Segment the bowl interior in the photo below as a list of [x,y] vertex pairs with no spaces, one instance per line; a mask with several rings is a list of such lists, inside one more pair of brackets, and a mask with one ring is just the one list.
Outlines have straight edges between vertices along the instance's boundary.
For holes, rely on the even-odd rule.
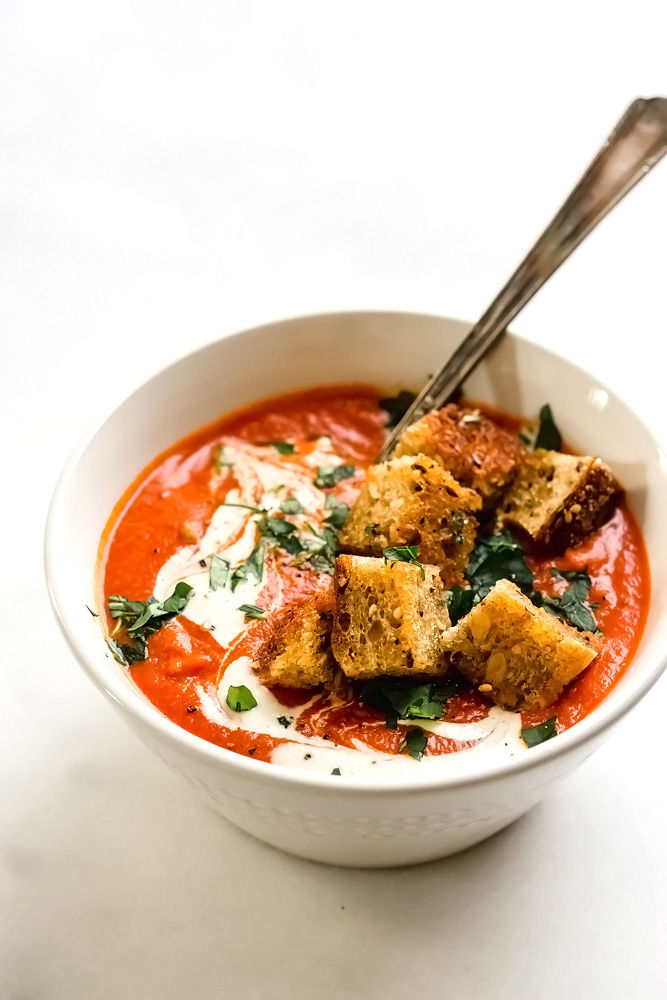
[[[463,337],[469,324],[441,317],[373,312],[306,317],[257,328],[216,341],[163,370],[122,403],[81,445],[64,471],[50,510],[46,547],[47,576],[54,606],[67,640],[94,682],[128,710],[153,713],[155,723],[174,729],[174,738],[196,740],[149,708],[124,672],[105,654],[97,623],[85,608],[95,604],[94,571],[99,540],[112,508],[129,484],[156,455],[182,437],[236,407],[284,391],[337,382],[371,382],[387,388],[418,387]],[[656,440],[630,408],[591,375],[546,350],[508,334],[465,385],[468,395],[517,413],[533,417],[544,402],[550,402],[565,437],[577,450],[602,456],[616,472],[643,527],[652,567],[652,604],[644,639],[632,666],[600,708],[553,744],[582,737],[588,729],[612,722],[645,692],[660,674],[667,644],[667,620],[660,615],[667,591],[667,460]],[[206,744],[207,753],[228,755],[227,751]]]

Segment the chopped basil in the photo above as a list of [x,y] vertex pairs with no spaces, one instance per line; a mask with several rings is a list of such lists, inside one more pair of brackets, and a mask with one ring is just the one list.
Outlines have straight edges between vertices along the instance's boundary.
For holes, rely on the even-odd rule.
[[454,625],[462,618],[468,614],[478,599],[475,591],[470,588],[464,588],[458,585],[456,585],[446,592],[449,615],[451,624]]
[[160,602],[153,596],[149,597],[145,603],[138,601],[131,601],[120,595],[111,595],[108,599],[108,605],[111,616],[118,621],[130,638],[134,640],[134,644],[118,644],[109,639],[107,644],[116,658],[121,662],[118,653],[122,656],[126,664],[146,659],[146,641],[148,637],[181,612],[187,603],[193,587],[182,581],[177,583],[172,594],[164,602]]
[[593,615],[598,605],[587,601],[591,586],[591,578],[586,572],[550,570],[552,574],[569,582],[571,586],[559,597],[550,597],[539,591],[533,590],[534,576],[526,562],[521,544],[506,530],[492,536],[478,539],[465,572],[471,589],[456,587],[447,592],[450,619],[453,625],[472,609],[475,604],[482,600],[499,580],[507,579],[513,582],[530,598],[534,605],[566,620],[577,629],[601,635]]
[[500,579],[507,579],[513,582],[525,593],[531,593],[535,577],[526,562],[521,545],[507,529],[491,536],[479,538],[471,555],[465,574],[472,588],[481,600]]
[[387,413],[387,428],[394,428],[400,421],[409,409],[416,398],[415,394],[405,390],[400,390],[396,396],[381,398],[378,405]]
[[302,562],[307,562],[315,570],[329,575],[333,575],[337,553],[338,541],[337,531],[332,527],[325,524],[320,535],[311,528],[312,535],[307,535],[301,539],[302,553],[300,558]]
[[598,608],[598,603],[589,603],[588,598],[592,583],[590,576],[586,572],[574,571],[561,571],[551,568],[551,575],[565,580],[571,584],[561,596],[554,598],[543,595],[542,600],[542,606],[551,613],[565,618],[568,622],[580,630],[600,634],[593,612]]
[[415,728],[408,731],[403,742],[399,748],[399,753],[407,748],[409,755],[414,759],[418,761],[422,759],[429,739],[423,730]]
[[322,466],[318,468],[314,483],[317,488],[322,489],[334,487],[343,480],[353,477],[357,471],[355,465],[341,465],[339,466]]
[[105,642],[115,660],[125,666],[130,666],[120,647],[114,640],[107,636],[105,638]]
[[332,769],[331,774],[333,776],[340,776],[341,772],[339,768],[337,767],[336,767]]
[[336,497],[330,494],[326,498],[324,506],[330,513],[324,520],[334,528],[339,531],[343,526],[346,520],[350,509],[346,503],[337,500]]
[[276,544],[292,555],[297,555],[303,550],[299,539],[295,536],[296,526],[292,523],[283,519],[270,516],[265,516],[258,520],[257,525],[261,535],[270,543]]
[[547,403],[541,409],[539,413],[539,426],[535,440],[534,449],[541,448],[556,451],[560,451],[562,444],[562,437],[555,423],[550,405]]
[[278,723],[285,728],[289,728],[291,724],[291,720],[285,716],[281,716],[277,718]]
[[367,682],[360,688],[360,697],[365,703],[385,711],[387,729],[395,729],[399,719],[414,719],[419,718],[437,720],[443,717],[445,704],[459,688],[461,680],[457,674],[443,681],[415,685],[397,680],[375,680]]
[[418,558],[419,546],[398,546],[384,549],[383,554],[385,562],[389,563],[400,562],[406,562],[416,566],[420,569],[422,581],[425,579],[425,570]]
[[248,749],[248,755],[253,756],[256,751],[259,748],[256,746]]
[[95,618],[99,618],[100,616],[87,605],[85,605],[85,606],[91,615]]
[[213,592],[224,587],[228,580],[230,572],[230,565],[229,561],[215,554],[211,554],[211,558],[209,572],[209,587]]
[[286,441],[275,441],[271,442],[272,446],[281,454],[286,455],[291,455],[296,452],[296,448],[294,444]]
[[267,616],[266,610],[258,606],[249,604],[243,604],[237,609],[242,612],[243,612],[246,619],[266,620]]
[[138,637],[133,644],[125,643],[118,643],[107,636],[105,641],[113,656],[119,663],[125,666],[129,666],[133,663],[142,661],[147,658],[147,645],[144,639]]
[[239,508],[248,510],[255,514],[263,515],[267,513],[266,509],[242,503],[230,502],[224,502],[219,505],[221,506]]
[[182,581],[177,583],[171,596],[162,603],[162,611],[157,613],[170,616],[174,616],[178,614],[185,608],[191,592],[193,589],[187,582]]
[[230,582],[231,590],[234,591],[239,584],[253,577],[258,581],[262,579],[264,564],[265,541],[262,539],[252,552],[246,561],[234,570],[230,578]]
[[257,701],[251,691],[244,685],[238,686],[230,686],[227,693],[226,702],[229,707],[234,711],[239,712],[250,710],[257,706]]
[[527,747],[533,747],[554,737],[557,735],[557,717],[554,716],[544,722],[534,727],[522,728],[520,732],[521,738]]
[[288,515],[298,515],[304,513],[304,508],[297,498],[291,496],[282,501],[279,508],[282,512]]
[[233,468],[232,463],[228,461],[225,457],[224,445],[220,445],[215,458],[215,467],[216,473],[220,474],[223,468]]

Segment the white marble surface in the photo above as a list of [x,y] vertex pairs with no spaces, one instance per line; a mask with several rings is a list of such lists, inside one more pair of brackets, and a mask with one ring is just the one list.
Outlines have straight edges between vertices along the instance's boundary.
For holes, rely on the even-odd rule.
[[[663,682],[603,749],[545,803],[502,835],[462,856],[414,870],[369,873],[329,869],[282,856],[223,824],[135,740],[79,671],[56,633],[42,585],[41,530],[50,491],[64,458],[91,416],[167,360],[223,331],[290,314],[359,306],[429,310],[475,318],[526,249],[630,98],[667,91],[664,3],[639,0],[626,9],[598,4],[370,2],[118,0],[115,4],[6,0],[0,32],[0,252],[2,260],[0,399],[4,457],[0,765],[0,997],[4,1000],[175,1000],[451,996],[459,1000],[664,998],[667,877]],[[516,323],[517,330],[596,369],[666,433],[664,368],[666,164],[612,216]]]

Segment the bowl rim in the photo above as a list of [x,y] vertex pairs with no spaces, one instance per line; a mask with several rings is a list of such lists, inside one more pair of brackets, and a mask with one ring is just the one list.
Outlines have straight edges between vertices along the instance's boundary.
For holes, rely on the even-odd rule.
[[[59,585],[58,554],[60,530],[67,507],[69,487],[79,461],[99,431],[131,397],[169,370],[227,340],[232,340],[273,327],[325,319],[388,318],[439,320],[469,328],[472,324],[458,318],[431,313],[395,310],[355,309],[299,315],[263,323],[217,336],[161,366],[118,400],[90,425],[71,454],[58,479],[47,513],[44,541],[44,570],[50,603],[62,635],[78,663],[96,687],[129,716],[135,717],[164,742],[177,744],[182,751],[213,766],[237,770],[240,778],[255,778],[284,786],[293,786],[336,794],[369,795],[408,794],[468,787],[499,779],[508,779],[567,755],[584,744],[593,742],[613,727],[636,706],[658,680],[667,666],[667,652],[656,654],[640,674],[629,675],[627,689],[614,705],[606,698],[585,718],[551,740],[532,748],[530,753],[481,764],[474,772],[459,774],[418,774],[411,778],[370,779],[366,776],[340,775],[333,783],[330,775],[304,772],[280,764],[252,759],[207,741],[172,722],[145,698],[118,664],[104,655],[101,646],[99,659],[91,658],[68,621],[68,602]],[[667,470],[667,459],[661,443],[654,433],[619,392],[596,379],[599,386],[631,412],[662,458],[663,468]],[[588,378],[596,377],[565,356],[508,330],[506,336],[567,365]]]

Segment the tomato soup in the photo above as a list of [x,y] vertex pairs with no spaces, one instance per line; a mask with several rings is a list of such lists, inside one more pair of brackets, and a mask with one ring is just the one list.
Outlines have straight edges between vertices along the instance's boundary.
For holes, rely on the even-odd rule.
[[[414,773],[418,762],[404,749],[414,722],[390,720],[351,683],[299,690],[262,686],[254,668],[256,653],[271,631],[272,615],[287,603],[308,599],[332,570],[332,545],[321,540],[332,511],[353,504],[367,469],[377,455],[386,434],[387,415],[374,388],[342,385],[276,397],[232,413],[178,443],[155,459],[128,489],[113,512],[101,544],[99,583],[111,650],[149,701],[172,722],[205,740],[235,752],[305,770],[336,775],[382,770],[397,774]],[[551,570],[585,572],[591,580],[589,599],[601,637],[599,654],[550,707],[523,715],[499,708],[476,688],[457,677],[443,700],[441,718],[418,721],[425,740],[418,767],[471,768],[477,759],[529,752],[520,732],[555,718],[556,731],[571,727],[595,709],[622,675],[635,653],[647,617],[650,592],[648,561],[638,523],[627,504],[621,501],[605,524],[560,557],[526,556],[538,591],[557,598],[567,584]],[[142,605],[161,609],[144,631],[136,629],[134,638],[109,611],[119,595],[138,622]],[[261,520],[276,514],[290,525],[283,541],[274,534],[262,543]],[[512,417],[487,411],[505,427],[519,427]],[[186,584],[187,598],[178,598],[177,585]],[[288,539],[302,538],[298,547]]]

